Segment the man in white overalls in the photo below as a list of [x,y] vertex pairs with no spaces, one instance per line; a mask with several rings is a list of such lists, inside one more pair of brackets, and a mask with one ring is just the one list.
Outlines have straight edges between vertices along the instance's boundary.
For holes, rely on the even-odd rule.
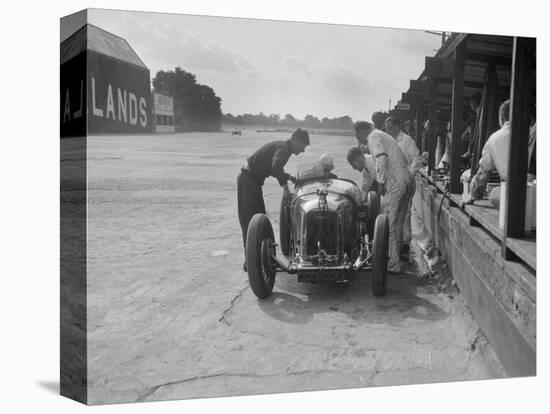
[[356,123],[355,128],[356,137],[362,151],[371,155],[375,163],[376,173],[375,179],[378,183],[381,196],[381,211],[389,217],[389,254],[388,271],[397,273],[401,271],[400,252],[402,241],[403,227],[409,204],[409,200],[411,196],[410,175],[406,158],[394,139],[386,133],[375,128],[369,122],[361,121]]

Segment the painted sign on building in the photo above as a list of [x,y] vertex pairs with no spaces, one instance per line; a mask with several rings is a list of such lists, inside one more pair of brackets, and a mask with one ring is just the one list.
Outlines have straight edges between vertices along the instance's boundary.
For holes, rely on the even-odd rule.
[[151,114],[151,108],[150,79],[149,70],[106,56],[92,52],[88,52],[88,133],[102,133],[119,132],[123,133],[140,132],[148,132],[152,131]]
[[174,113],[174,107],[173,98],[169,96],[164,95],[157,93],[153,93],[153,120],[155,124],[154,132],[161,133],[166,133],[175,132]]
[[127,42],[123,39],[90,24],[86,24],[61,44],[61,136],[83,136],[87,134],[116,133],[144,133],[151,132],[153,127],[150,85],[150,72]]

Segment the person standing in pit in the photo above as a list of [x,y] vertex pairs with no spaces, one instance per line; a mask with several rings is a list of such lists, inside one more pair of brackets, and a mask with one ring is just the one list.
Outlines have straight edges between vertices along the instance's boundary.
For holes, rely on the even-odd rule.
[[372,114],[371,118],[375,128],[381,131],[384,131],[384,122],[386,118],[386,116],[383,112],[379,111],[377,111]]
[[374,158],[376,179],[380,190],[381,198],[381,209],[389,218],[389,253],[388,270],[393,273],[397,273],[401,271],[400,252],[402,240],[403,225],[409,204],[410,192],[410,176],[405,156],[393,138],[384,132],[374,128],[369,122],[360,121],[355,124],[356,137],[362,151],[368,153]]
[[439,259],[440,253],[436,247],[434,242],[426,230],[421,216],[412,203],[412,197],[416,190],[416,186],[415,175],[418,170],[423,167],[423,160],[414,140],[399,128],[399,121],[393,117],[386,118],[386,129],[395,139],[407,159],[410,175],[411,173],[411,197],[404,224],[403,237],[403,248],[401,253],[408,256],[411,239],[414,238],[418,245],[422,250],[424,260],[431,270]]
[[422,167],[422,162],[419,150],[414,140],[408,135],[403,132],[400,127],[400,123],[397,118],[390,116],[385,121],[385,126],[386,130],[395,140],[399,147],[402,151],[406,159],[410,174],[410,193],[411,195],[404,223],[403,232],[403,245],[401,251],[402,257],[408,257],[410,241],[412,237],[411,226],[411,219],[412,197],[416,189],[415,182],[415,175],[417,170]]

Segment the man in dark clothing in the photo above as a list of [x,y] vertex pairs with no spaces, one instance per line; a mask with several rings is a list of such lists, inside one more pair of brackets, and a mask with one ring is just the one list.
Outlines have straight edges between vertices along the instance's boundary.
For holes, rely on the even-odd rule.
[[[246,240],[248,225],[253,216],[258,213],[265,214],[265,206],[263,198],[262,186],[267,177],[272,176],[277,179],[279,183],[283,188],[285,192],[289,191],[287,181],[295,183],[296,179],[285,172],[284,167],[292,154],[297,155],[303,152],[309,144],[309,135],[307,131],[298,128],[287,141],[275,141],[265,144],[250,157],[242,168],[237,180],[238,194],[238,214],[241,227],[244,247],[246,248]],[[242,268],[246,271],[246,260]]]

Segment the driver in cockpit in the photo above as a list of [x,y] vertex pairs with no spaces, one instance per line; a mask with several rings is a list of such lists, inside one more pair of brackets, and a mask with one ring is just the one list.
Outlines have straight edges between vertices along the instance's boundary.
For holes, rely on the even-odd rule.
[[323,172],[323,176],[326,178],[337,179],[338,177],[334,174],[331,172],[334,168],[334,163],[333,159],[329,154],[325,153],[320,156],[319,160],[319,164],[322,168]]

